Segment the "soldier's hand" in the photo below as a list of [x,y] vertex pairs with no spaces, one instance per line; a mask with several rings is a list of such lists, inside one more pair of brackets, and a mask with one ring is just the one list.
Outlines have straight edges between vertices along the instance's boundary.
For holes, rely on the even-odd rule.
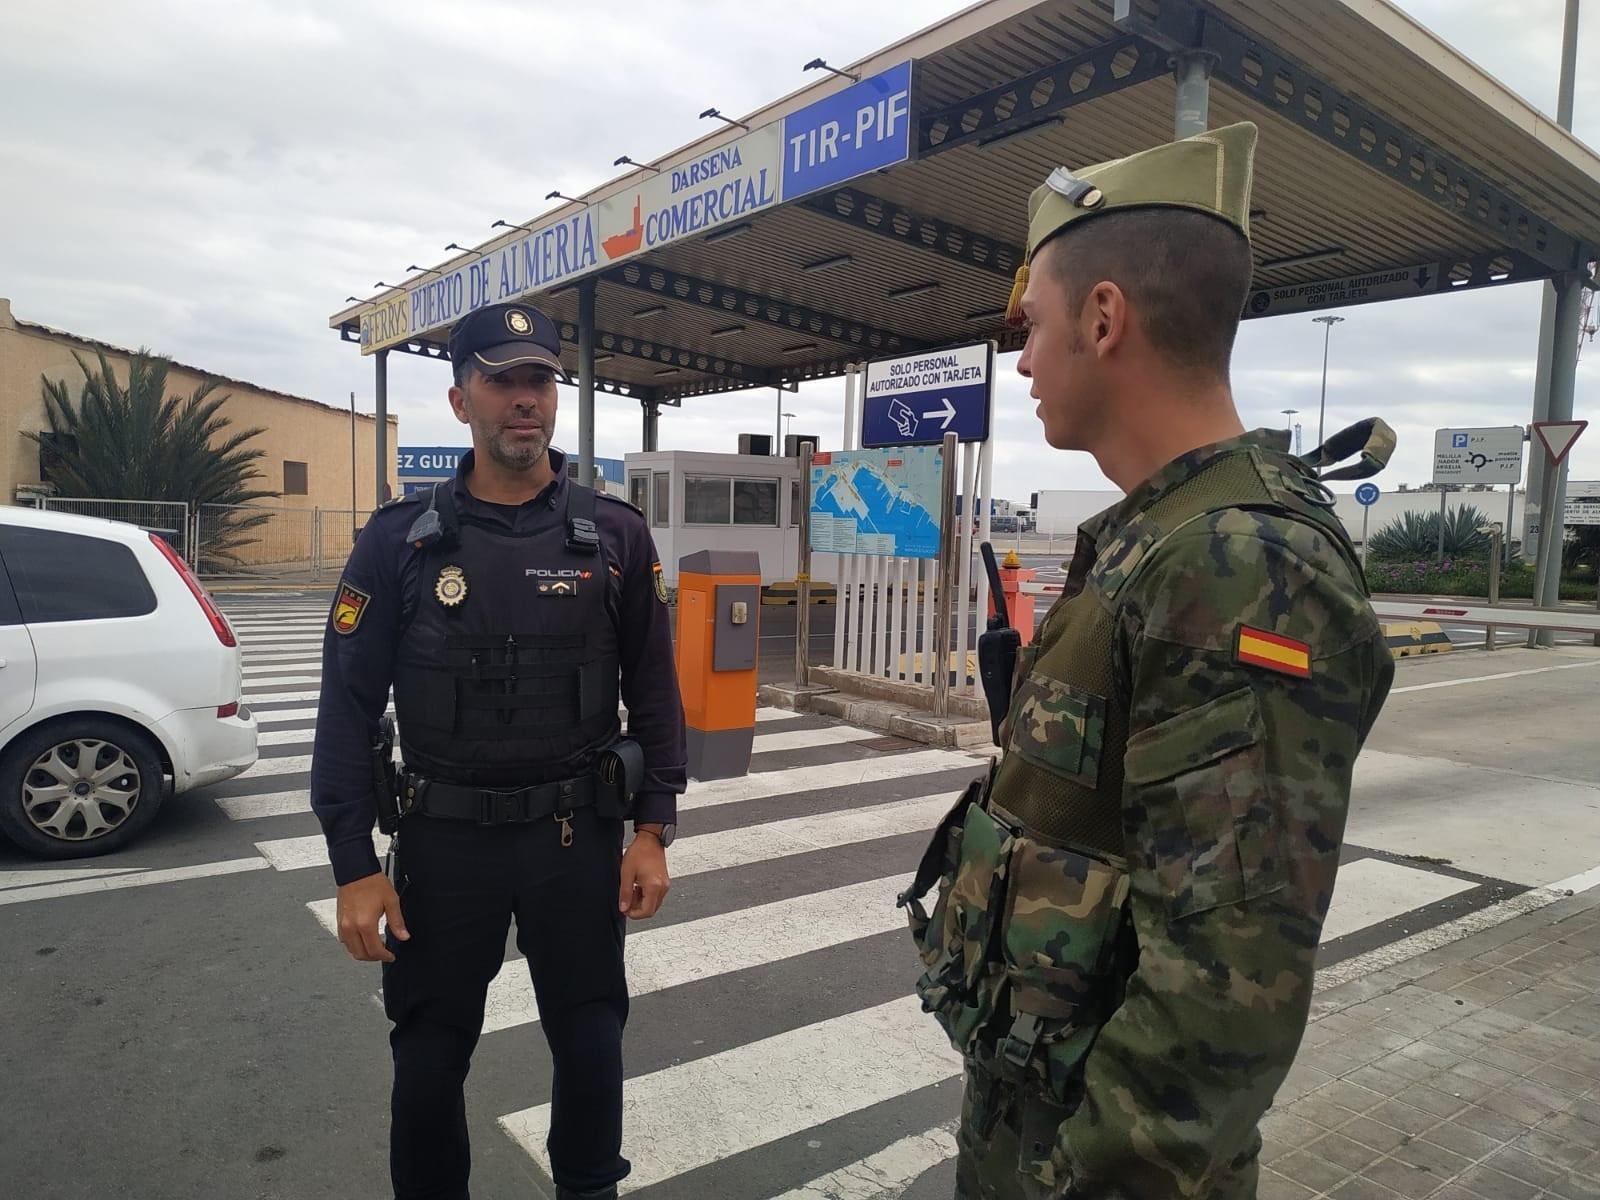
[[398,895],[386,875],[379,872],[339,887],[337,894],[337,929],[339,938],[354,959],[361,961],[393,962],[395,957],[385,944],[378,927],[380,917],[386,917],[389,927],[400,941],[409,940]]
[[645,919],[656,914],[670,889],[670,881],[664,848],[655,836],[646,832],[638,833],[623,856],[619,897],[619,910],[631,919]]

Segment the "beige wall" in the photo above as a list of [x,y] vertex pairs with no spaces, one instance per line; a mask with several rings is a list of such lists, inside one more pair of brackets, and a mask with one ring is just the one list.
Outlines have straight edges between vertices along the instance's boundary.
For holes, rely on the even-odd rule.
[[[258,426],[265,430],[249,444],[266,452],[256,466],[262,475],[253,486],[276,493],[283,489],[285,460],[306,463],[307,494],[259,502],[307,510],[314,508],[351,510],[351,423],[348,409],[223,379],[218,390],[230,397],[221,410],[230,418],[232,431]],[[75,401],[84,379],[73,358],[74,350],[94,366],[96,350],[104,350],[118,377],[126,381],[128,352],[24,323],[13,317],[8,301],[0,297],[0,502],[15,503],[17,486],[39,483],[38,448],[23,433],[49,429],[41,393],[40,376],[65,381]],[[363,517],[375,504],[375,419],[359,413],[356,424],[356,500]],[[167,394],[187,397],[207,376],[192,368],[173,364],[168,374]],[[395,495],[399,490],[395,472],[395,450],[398,440],[397,419],[388,418],[388,482]]]

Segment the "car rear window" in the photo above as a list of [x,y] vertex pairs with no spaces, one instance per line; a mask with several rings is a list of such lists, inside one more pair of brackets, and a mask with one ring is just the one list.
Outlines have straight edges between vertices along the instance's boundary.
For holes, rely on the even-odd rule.
[[15,526],[0,526],[0,556],[13,583],[24,623],[44,623],[134,617],[156,610],[155,596],[133,551],[121,542],[77,534]]

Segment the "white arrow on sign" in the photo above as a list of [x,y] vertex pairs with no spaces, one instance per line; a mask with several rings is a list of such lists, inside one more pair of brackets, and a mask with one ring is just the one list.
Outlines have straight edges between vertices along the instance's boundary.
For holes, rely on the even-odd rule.
[[1561,421],[1534,422],[1533,427],[1546,449],[1552,465],[1559,465],[1567,455],[1578,438],[1588,425],[1587,420]]
[[943,417],[941,431],[947,430],[957,414],[957,410],[947,396],[940,400],[944,408],[922,413],[922,418],[929,419]]

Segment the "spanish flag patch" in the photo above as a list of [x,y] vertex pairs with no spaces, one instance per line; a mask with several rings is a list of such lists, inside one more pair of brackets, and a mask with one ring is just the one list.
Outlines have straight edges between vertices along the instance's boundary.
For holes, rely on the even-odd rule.
[[1309,678],[1311,674],[1310,646],[1306,643],[1247,626],[1240,626],[1236,641],[1236,662],[1260,667],[1301,678]]

